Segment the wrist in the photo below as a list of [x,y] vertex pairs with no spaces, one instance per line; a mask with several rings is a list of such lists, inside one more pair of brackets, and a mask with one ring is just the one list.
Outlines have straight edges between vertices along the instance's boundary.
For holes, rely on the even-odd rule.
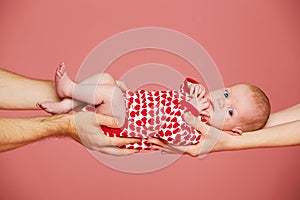
[[74,139],[76,139],[78,137],[76,129],[76,126],[74,120],[74,116],[71,114],[65,114],[61,115],[61,121],[60,119],[62,127],[61,126],[62,133],[61,131],[62,136],[70,137]]
[[212,151],[215,152],[222,151],[226,151],[233,150],[236,142],[236,137],[239,137],[237,136],[233,136],[225,133],[221,133],[220,137],[219,138]]
[[75,132],[74,129],[76,129],[73,124],[72,119],[72,115],[65,114],[61,114],[59,115],[55,115],[48,118],[48,117],[43,120],[46,124],[46,128],[47,126],[49,130],[51,136],[55,136],[60,137],[58,136],[67,137],[71,137],[74,132]]

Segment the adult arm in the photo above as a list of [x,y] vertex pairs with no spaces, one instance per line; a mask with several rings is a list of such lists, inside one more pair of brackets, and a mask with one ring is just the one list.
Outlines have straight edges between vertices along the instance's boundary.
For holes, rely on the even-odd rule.
[[272,113],[269,118],[267,123],[264,128],[274,126],[281,124],[282,124],[294,121],[300,120],[300,103],[295,105],[280,111],[275,113]]
[[[157,139],[152,138],[148,141],[156,145],[155,147],[169,152],[184,153],[194,156],[198,156],[205,153],[211,152],[235,150],[239,150],[257,148],[278,147],[287,146],[300,145],[300,104],[299,104],[278,112],[271,115],[267,124],[267,126],[260,130],[244,133],[240,136],[232,136],[223,131],[217,129],[200,122],[196,117],[188,113],[184,115],[184,120],[203,134],[198,144],[195,145],[185,146],[168,145]],[[205,143],[209,145],[204,148]]]
[[229,150],[234,150],[254,148],[274,147],[287,146],[300,145],[300,104],[297,104],[281,111],[271,114],[265,127],[259,130],[245,133],[239,137],[234,137],[226,142],[229,146]]
[[[62,115],[28,118],[0,118],[0,151],[5,151],[19,147],[39,140],[48,137],[70,137],[84,145],[90,149],[114,155],[126,155],[136,151],[124,149],[120,149],[116,146],[121,146],[125,144],[138,142],[141,140],[122,138],[112,138],[105,136],[99,127],[99,125],[103,125],[114,128],[118,127],[114,118],[90,112],[80,112],[73,115]],[[56,93],[54,83],[50,81],[40,80],[29,78],[0,69],[0,109],[38,109],[35,103],[42,101],[60,101]]]
[[50,81],[40,80],[29,78],[7,71],[0,69],[0,92],[1,96],[0,101],[0,109],[39,109],[36,107],[36,103],[42,101],[50,101],[54,102],[60,100],[56,94],[54,82]]
[[300,120],[297,121],[294,121],[274,126],[251,132],[245,133],[241,136],[233,137],[235,136],[229,137],[223,141],[223,145],[217,145],[214,151],[231,150],[237,150],[257,148],[276,147],[289,146],[300,145]]
[[68,114],[44,117],[24,118],[0,118],[0,152],[11,150],[37,141],[49,137],[70,137],[92,150],[96,150],[105,153],[115,155],[126,155],[137,152],[136,150],[122,149],[116,147],[131,143],[139,142],[139,139],[127,138],[112,138],[104,135],[99,128],[99,124],[115,128],[118,127],[117,122],[114,118],[90,112],[80,112],[73,115],[66,115]]
[[65,125],[68,121],[66,121],[66,116],[60,115],[49,117],[22,118],[0,118],[0,152],[5,151],[17,148],[25,145],[39,140],[48,137],[55,137],[64,136],[68,134],[69,130]]

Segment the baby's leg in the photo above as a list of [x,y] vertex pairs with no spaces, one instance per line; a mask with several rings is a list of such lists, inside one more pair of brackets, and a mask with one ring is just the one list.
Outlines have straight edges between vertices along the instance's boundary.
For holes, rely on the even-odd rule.
[[[57,68],[55,76],[56,91],[59,97],[63,97],[63,98],[67,97],[71,98],[74,90],[77,84],[71,80],[67,74],[66,68],[64,63],[61,63],[59,67]],[[98,85],[103,84],[116,85],[116,83],[112,76],[106,73],[100,73],[92,76],[79,83],[79,84],[84,85]]]
[[97,112],[118,118],[122,124],[124,121],[126,113],[125,108],[125,104],[122,91],[120,90],[112,76],[106,73],[100,73],[93,76],[79,83],[75,83],[67,76],[65,65],[63,64],[58,68],[55,79],[57,86],[57,92],[63,97],[71,97],[82,102],[98,106]]
[[100,73],[96,74],[86,79],[79,83],[84,84],[107,84],[116,85],[116,81],[114,79],[110,74],[106,73]]
[[77,84],[76,84],[74,92],[72,94],[73,98],[80,101],[85,102],[89,104],[98,106],[96,110],[96,112],[107,115],[117,117],[120,121],[121,119],[121,124],[123,124],[125,117],[126,114],[125,105],[123,94],[121,90],[117,86],[108,84],[95,85]]
[[103,73],[97,74],[79,83],[76,83],[71,80],[67,74],[66,69],[64,64],[62,63],[58,68],[56,72],[55,79],[57,94],[61,97],[66,99],[59,103],[51,103],[49,102],[41,104],[41,107],[47,111],[53,113],[64,112],[71,111],[73,103],[65,98],[72,98],[81,102],[81,103],[85,102],[89,104],[98,105],[97,112],[108,115],[116,117],[121,120],[121,123],[124,122],[126,112],[125,111],[125,105],[122,92],[117,86],[115,81],[108,73]]
[[68,113],[74,109],[80,106],[86,105],[85,104],[79,101],[73,100],[68,98],[64,98],[62,101],[58,102],[41,102],[37,103],[37,107],[38,106],[47,112],[53,114],[61,114]]

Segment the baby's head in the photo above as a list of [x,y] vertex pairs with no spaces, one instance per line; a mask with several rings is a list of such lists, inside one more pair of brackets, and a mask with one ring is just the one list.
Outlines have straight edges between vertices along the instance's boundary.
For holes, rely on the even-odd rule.
[[268,98],[262,90],[255,86],[248,84],[237,84],[227,88],[220,90],[216,90],[211,92],[205,96],[208,100],[210,104],[207,110],[207,115],[203,117],[213,126],[228,132],[229,133],[235,135],[239,135],[243,132],[256,130],[262,128],[266,123],[269,117],[270,113],[270,104]]

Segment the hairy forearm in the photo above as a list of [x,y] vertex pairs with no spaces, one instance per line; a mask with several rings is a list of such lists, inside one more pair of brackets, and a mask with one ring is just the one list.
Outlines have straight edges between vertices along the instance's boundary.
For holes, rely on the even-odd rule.
[[67,115],[58,115],[56,116],[46,117],[24,118],[0,118],[0,150],[1,152],[13,149],[48,137],[58,137],[69,136],[71,132],[75,132],[71,128],[71,116]]
[[0,69],[0,96],[1,94],[0,103],[0,109],[39,109],[36,107],[36,103],[42,101],[60,101],[56,94],[55,87],[54,83],[50,81],[38,80],[25,77]]
[[228,150],[239,150],[257,148],[278,147],[287,146],[300,145],[300,120],[295,121],[263,129],[253,132],[245,133],[241,136],[227,136],[223,135],[223,139],[221,135],[221,137],[218,145],[216,145],[215,151]]

